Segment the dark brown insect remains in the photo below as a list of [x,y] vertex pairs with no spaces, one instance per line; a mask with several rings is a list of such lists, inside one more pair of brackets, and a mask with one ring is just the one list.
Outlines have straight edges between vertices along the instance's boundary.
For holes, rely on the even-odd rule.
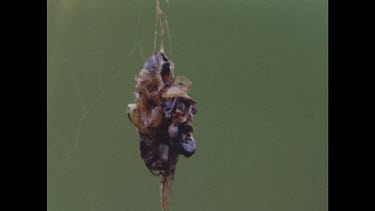
[[135,102],[128,105],[128,115],[129,119],[136,127],[139,133],[140,151],[141,157],[152,174],[161,176],[161,198],[163,210],[167,210],[167,204],[171,189],[178,158],[180,154],[190,158],[196,151],[196,146],[193,134],[194,128],[192,124],[193,116],[198,111],[195,107],[196,102],[186,94],[191,89],[191,83],[187,78],[181,77],[174,77],[174,65],[163,52],[157,52],[148,58],[136,79],[138,92],[135,93]]

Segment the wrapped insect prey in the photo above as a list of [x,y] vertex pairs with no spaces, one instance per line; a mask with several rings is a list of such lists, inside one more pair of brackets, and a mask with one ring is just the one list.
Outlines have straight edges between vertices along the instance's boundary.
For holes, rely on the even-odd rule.
[[171,189],[178,158],[180,154],[189,157],[195,153],[196,149],[196,144],[193,135],[194,128],[192,124],[193,116],[198,110],[195,108],[196,102],[186,94],[191,89],[191,83],[186,77],[174,77],[174,65],[163,52],[157,52],[148,58],[136,79],[137,84],[136,87],[135,100],[133,104],[129,104],[127,113],[130,121],[137,128],[139,135],[140,151],[141,157],[152,174],[161,176],[161,198],[163,210],[166,210],[168,200]]

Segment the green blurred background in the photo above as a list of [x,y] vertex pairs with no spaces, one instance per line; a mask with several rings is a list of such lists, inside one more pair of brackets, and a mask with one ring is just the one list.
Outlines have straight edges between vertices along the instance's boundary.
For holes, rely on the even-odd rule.
[[[327,52],[328,16],[326,0],[199,0],[170,0],[169,6],[162,0],[162,8],[167,15],[172,43],[166,42],[166,53],[176,63],[175,75],[186,75],[194,83],[190,95],[198,101],[198,112],[194,119],[197,153],[188,159],[182,157],[179,161],[169,207],[171,211],[226,210],[283,211],[318,211],[327,210],[328,199],[327,128],[327,78]],[[127,104],[133,101],[134,79],[148,56],[152,55],[155,14],[154,0],[48,0],[48,189],[48,211],[128,211],[161,210],[159,199],[159,178],[151,175],[140,158],[137,132],[126,117]]]

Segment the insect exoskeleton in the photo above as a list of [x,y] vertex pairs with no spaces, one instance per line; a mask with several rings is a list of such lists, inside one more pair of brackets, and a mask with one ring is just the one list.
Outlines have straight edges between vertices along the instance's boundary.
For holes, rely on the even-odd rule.
[[178,137],[179,130],[178,127],[179,129],[179,124],[177,123],[173,123],[168,127],[168,131],[169,137],[173,139]]
[[161,106],[157,106],[153,108],[151,113],[150,120],[148,127],[157,128],[159,128],[161,126],[162,122],[162,110]]
[[165,88],[161,96],[163,98],[167,98],[184,97],[188,97],[187,92],[189,91],[186,87],[178,85],[173,85],[170,87]]
[[138,128],[142,125],[139,124],[141,124],[139,116],[139,111],[136,103],[132,103],[134,104],[128,104],[127,114],[129,119],[132,123],[132,124]]
[[164,53],[160,52],[157,52],[148,58],[136,79],[137,83],[137,87],[138,91],[148,97],[154,92],[159,92],[165,87],[163,86],[172,84],[174,80],[174,76],[173,72],[174,68],[174,64],[168,59]]
[[194,154],[196,150],[196,146],[194,138],[192,133],[186,133],[188,134],[183,133],[181,136],[179,141],[178,144],[179,147],[178,148],[179,153],[183,154],[185,157],[189,157],[193,155]]
[[192,85],[190,80],[183,76],[177,76],[175,79],[174,84],[163,89],[161,96],[163,98],[169,98],[182,97],[184,98],[191,99],[187,94],[187,93],[191,88]]

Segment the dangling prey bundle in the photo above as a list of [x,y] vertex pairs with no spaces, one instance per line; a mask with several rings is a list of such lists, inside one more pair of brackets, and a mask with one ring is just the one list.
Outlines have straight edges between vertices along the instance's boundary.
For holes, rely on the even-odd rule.
[[159,51],[148,58],[136,79],[138,92],[135,93],[135,102],[128,105],[128,115],[129,119],[135,126],[139,133],[139,137],[141,157],[152,174],[161,176],[161,191],[160,189],[162,207],[164,211],[167,210],[167,205],[172,186],[173,181],[178,158],[180,154],[189,157],[195,153],[196,147],[195,141],[193,137],[193,126],[192,124],[193,116],[197,111],[195,107],[196,102],[186,94],[191,89],[191,82],[187,79],[183,77],[174,77],[174,65],[167,57],[164,53]]

